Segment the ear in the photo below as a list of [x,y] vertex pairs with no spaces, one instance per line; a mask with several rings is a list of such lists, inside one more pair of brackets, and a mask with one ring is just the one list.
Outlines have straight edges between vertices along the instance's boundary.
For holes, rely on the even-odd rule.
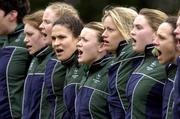
[[18,12],[15,10],[13,10],[8,13],[9,19],[11,22],[16,21],[17,21]]

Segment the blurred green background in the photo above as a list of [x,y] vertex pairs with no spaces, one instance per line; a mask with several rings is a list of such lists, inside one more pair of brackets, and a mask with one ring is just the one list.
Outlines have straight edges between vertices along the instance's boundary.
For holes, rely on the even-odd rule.
[[102,11],[105,6],[110,5],[118,5],[126,7],[134,7],[138,10],[145,7],[149,8],[153,8],[161,10],[165,12],[169,15],[176,15],[178,11],[180,8],[180,0],[30,0],[31,7],[31,11],[35,11],[36,10],[45,8],[50,2],[60,1],[61,2],[65,2],[71,4],[78,10],[80,15],[82,19],[85,23],[93,20],[100,21],[102,16]]

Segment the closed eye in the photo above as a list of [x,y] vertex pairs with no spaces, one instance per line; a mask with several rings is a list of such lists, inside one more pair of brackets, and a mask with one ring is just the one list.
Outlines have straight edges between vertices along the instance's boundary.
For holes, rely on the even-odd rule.
[[82,41],[87,42],[89,40],[87,39],[84,37],[83,37],[78,38]]
[[166,38],[161,35],[158,35],[158,38],[161,40],[165,40]]

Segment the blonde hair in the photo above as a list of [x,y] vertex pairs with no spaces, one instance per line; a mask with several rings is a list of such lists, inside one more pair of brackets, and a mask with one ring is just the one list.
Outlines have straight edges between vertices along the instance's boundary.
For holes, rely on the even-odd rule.
[[51,3],[46,7],[52,9],[60,19],[62,16],[69,16],[67,15],[72,16],[79,18],[78,11],[72,6],[66,3],[60,2],[55,2]]
[[103,39],[102,34],[104,30],[103,24],[100,22],[96,22],[95,21],[87,23],[84,27],[87,28],[89,28],[97,31],[98,33],[97,32],[97,37],[99,42],[103,42]]
[[108,16],[110,16],[112,19],[114,23],[118,29],[122,36],[125,40],[129,40],[131,38],[130,36],[130,32],[133,26],[133,22],[136,16],[138,15],[136,11],[130,8],[122,7],[113,7],[110,9],[106,9],[104,10],[104,14],[102,18],[102,21],[104,21],[104,19]]
[[168,17],[165,13],[159,10],[153,9],[144,8],[140,10],[139,14],[144,16],[147,20],[149,24],[154,31],[157,31],[158,28],[161,23],[165,21]]
[[42,22],[42,18],[43,16],[44,10],[39,10],[31,14],[27,15],[23,18],[23,22],[24,24],[28,23],[29,24],[35,28],[39,30],[40,30],[39,27],[39,26]]

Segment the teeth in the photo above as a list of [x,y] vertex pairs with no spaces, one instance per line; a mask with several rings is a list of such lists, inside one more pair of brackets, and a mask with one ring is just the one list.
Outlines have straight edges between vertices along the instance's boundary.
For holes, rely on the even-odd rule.
[[79,55],[83,54],[82,53],[82,51],[80,50],[78,50]]

